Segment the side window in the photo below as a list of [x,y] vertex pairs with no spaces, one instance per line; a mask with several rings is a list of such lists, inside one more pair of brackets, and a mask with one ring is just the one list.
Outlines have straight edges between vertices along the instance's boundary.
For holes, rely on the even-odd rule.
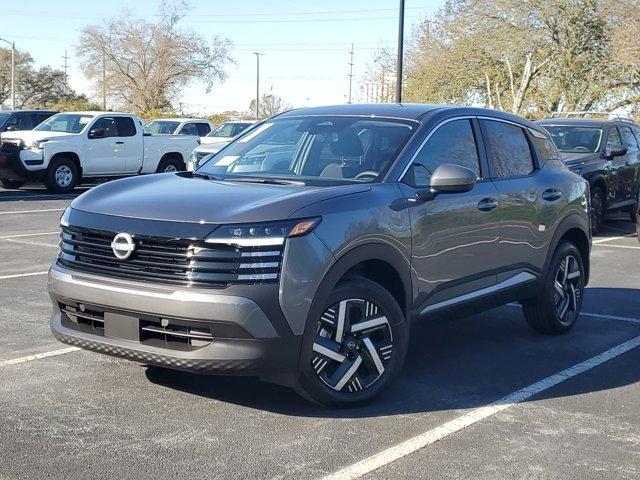
[[637,151],[639,147],[637,141],[632,132],[630,128],[626,126],[618,127],[621,135],[622,141],[623,146],[629,149],[629,151]]
[[477,148],[470,120],[466,119],[462,119],[449,122],[439,127],[422,147],[415,157],[406,177],[406,182],[414,186],[428,186],[432,175],[436,168],[443,164],[456,164],[471,169],[480,177],[480,169]]
[[534,164],[529,143],[523,129],[515,125],[499,121],[483,120],[482,123],[486,134],[485,143],[487,147],[487,152],[494,171],[495,176],[499,178],[506,178],[529,175],[534,171]]
[[5,129],[8,131],[31,130],[35,125],[33,125],[29,114],[22,113],[18,113],[13,115],[9,122],[5,125]]
[[196,124],[198,135],[198,136],[203,137],[210,133],[211,129],[210,125],[206,123],[200,123]]
[[116,122],[115,118],[111,117],[103,117],[98,119],[91,128],[92,130],[99,129],[105,129],[105,134],[103,138],[113,137],[117,136],[117,131]]
[[560,154],[554,142],[549,138],[538,132],[531,131],[532,142],[536,151],[538,158],[544,160],[561,160]]
[[606,144],[605,153],[607,153],[613,149],[618,148],[622,146],[622,142],[617,127],[612,127],[609,132]]
[[37,113],[33,113],[32,112],[31,117],[32,124],[34,128],[37,126],[49,117],[49,115],[47,114]]
[[248,125],[244,124],[234,124],[233,127],[232,132],[232,136],[234,136],[234,137],[238,135],[248,127]]
[[116,117],[117,131],[119,137],[130,137],[136,135],[136,129],[135,124],[132,118],[128,117]]
[[198,131],[196,125],[193,123],[186,123],[181,129],[179,133],[179,134],[183,135],[187,135],[198,136]]

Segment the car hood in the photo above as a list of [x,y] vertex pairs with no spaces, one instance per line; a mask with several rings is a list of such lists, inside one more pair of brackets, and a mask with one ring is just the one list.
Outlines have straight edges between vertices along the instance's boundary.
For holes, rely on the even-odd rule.
[[599,158],[599,153],[565,153],[561,152],[561,157],[565,164],[569,166],[590,161],[595,160]]
[[229,141],[219,141],[215,142],[203,143],[195,149],[197,152],[206,153],[216,153],[224,147],[229,144]]
[[233,138],[231,137],[202,137],[201,140],[201,144],[203,145],[207,144],[222,143],[226,144],[227,143]]
[[58,139],[62,137],[72,137],[76,135],[63,132],[41,131],[26,130],[24,131],[5,132],[1,135],[2,140],[20,140],[27,144],[36,141],[55,138]]
[[167,173],[127,178],[102,184],[90,190],[74,200],[71,208],[85,212],[140,219],[207,224],[258,222],[290,218],[299,209],[326,199],[362,192],[371,189],[368,185],[313,186],[295,185],[280,185],[210,180],[183,173]]

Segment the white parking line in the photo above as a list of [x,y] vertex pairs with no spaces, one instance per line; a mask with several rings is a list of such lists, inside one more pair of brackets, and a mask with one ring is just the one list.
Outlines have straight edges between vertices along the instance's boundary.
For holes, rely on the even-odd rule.
[[2,239],[1,241],[18,244],[24,245],[41,246],[53,248],[59,248],[59,244],[50,244],[39,242],[35,242],[23,240],[15,239]]
[[38,272],[24,273],[18,274],[14,274],[2,276],[0,276],[0,280],[18,278],[31,276],[44,275],[48,273],[48,271],[42,271]]
[[37,213],[44,212],[60,212],[66,210],[64,209],[41,209],[39,210],[32,210],[12,211],[0,212],[0,215],[23,214]]
[[640,250],[640,246],[634,246],[616,245],[604,244],[600,244],[595,246],[606,248],[613,248],[632,249],[636,249]]
[[356,479],[361,477],[430,445],[446,437],[518,404],[567,380],[596,367],[631,350],[640,346],[640,336],[638,336],[573,366],[517,391],[486,406],[475,409],[442,425],[389,448],[363,460],[324,477],[323,480],[347,480]]
[[0,236],[0,240],[18,238],[30,237],[35,236],[40,236],[57,234],[61,233],[59,231],[56,231],[52,232],[42,232],[23,234],[8,235],[6,236]]
[[41,353],[13,359],[10,360],[0,361],[0,367],[3,367],[18,364],[49,357],[61,355],[81,350],[77,347],[68,347],[64,348],[55,350]]
[[639,324],[640,326],[640,319],[635,318],[610,315],[591,313],[587,313],[581,312],[580,315],[582,316],[586,316],[590,317],[607,319],[626,322],[630,323]]
[[627,235],[611,237],[608,237],[595,240],[592,241],[593,244],[598,244],[607,242],[621,239],[625,238],[634,237],[637,235],[635,234],[629,234]]

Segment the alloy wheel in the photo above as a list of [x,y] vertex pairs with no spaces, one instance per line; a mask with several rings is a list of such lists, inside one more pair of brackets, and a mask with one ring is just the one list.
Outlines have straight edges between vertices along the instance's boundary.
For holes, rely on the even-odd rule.
[[61,165],[56,168],[54,177],[57,185],[62,188],[68,187],[71,183],[73,179],[73,173],[70,168],[66,165]]
[[178,170],[175,165],[171,164],[170,164],[166,166],[164,170],[164,173],[177,172]]
[[363,299],[347,299],[331,306],[321,315],[313,346],[312,367],[319,379],[327,386],[337,391],[348,392],[357,392],[368,388],[382,377],[393,354],[393,339],[391,327],[387,318],[377,304]]
[[581,271],[577,259],[572,255],[567,255],[559,265],[556,274],[554,284],[554,307],[559,319],[566,324],[570,323],[574,320],[578,313],[581,305],[582,291]]

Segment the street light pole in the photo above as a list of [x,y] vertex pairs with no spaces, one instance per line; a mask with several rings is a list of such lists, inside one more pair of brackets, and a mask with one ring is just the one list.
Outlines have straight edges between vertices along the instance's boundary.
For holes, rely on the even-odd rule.
[[398,45],[397,48],[397,66],[396,90],[395,101],[400,104],[402,100],[402,91],[403,49],[404,23],[405,0],[400,0],[399,11]]
[[256,100],[255,113],[256,119],[259,119],[259,108],[260,98],[259,94],[260,72],[260,57],[261,53],[255,52],[254,53],[256,56]]
[[6,43],[11,46],[11,86],[12,110],[16,110],[16,101],[15,78],[15,42],[10,42],[6,39],[0,38],[0,41],[4,41]]

